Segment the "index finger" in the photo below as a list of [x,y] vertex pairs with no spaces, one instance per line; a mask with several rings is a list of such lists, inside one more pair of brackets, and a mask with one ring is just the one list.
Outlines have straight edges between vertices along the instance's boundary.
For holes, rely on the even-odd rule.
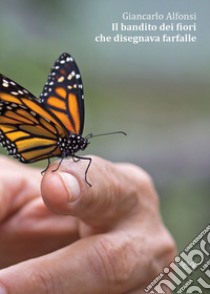
[[0,220],[2,220],[9,215],[16,211],[25,204],[31,200],[39,196],[40,198],[40,189],[41,175],[40,170],[31,168],[24,165],[20,163],[3,156],[0,159]]

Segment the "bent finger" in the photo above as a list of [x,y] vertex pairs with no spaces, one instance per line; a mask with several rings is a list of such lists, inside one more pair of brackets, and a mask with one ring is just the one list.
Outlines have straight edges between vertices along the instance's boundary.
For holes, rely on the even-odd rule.
[[150,260],[142,250],[140,253],[131,248],[131,241],[123,234],[108,234],[102,237],[98,235],[83,239],[69,246],[50,254],[23,262],[16,265],[0,271],[0,289],[5,289],[5,294],[9,293],[13,294],[31,293],[49,293],[53,294],[62,293],[78,293],[82,294],[107,293],[123,293],[135,288],[138,285],[145,283],[157,270],[155,263]]
[[40,190],[41,174],[39,170],[33,168],[27,167],[19,163],[5,157],[1,157],[0,160],[0,221],[9,216],[13,213],[19,209],[28,202],[35,198],[39,196],[40,198]]

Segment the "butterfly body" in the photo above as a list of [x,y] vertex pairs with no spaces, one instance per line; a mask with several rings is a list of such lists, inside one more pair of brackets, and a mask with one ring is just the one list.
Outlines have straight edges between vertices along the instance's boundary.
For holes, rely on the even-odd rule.
[[52,157],[59,157],[64,158],[70,156],[77,158],[88,159],[90,166],[91,159],[74,155],[80,150],[84,150],[88,144],[88,139],[82,136],[84,124],[84,102],[83,85],[78,67],[72,56],[67,53],[63,53],[55,63],[48,77],[48,79],[39,98],[37,98],[27,90],[5,76],[0,74],[0,144],[7,149],[8,153],[23,163],[30,163],[45,159],[49,159]]
[[68,157],[73,155],[79,151],[80,150],[85,150],[88,144],[88,140],[79,135],[71,134],[70,133],[68,138],[64,137],[65,138],[59,137],[57,144],[61,151],[60,157]]

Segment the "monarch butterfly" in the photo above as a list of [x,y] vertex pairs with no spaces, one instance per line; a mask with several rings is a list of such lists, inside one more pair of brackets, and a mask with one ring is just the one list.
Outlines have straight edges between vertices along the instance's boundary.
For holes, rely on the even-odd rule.
[[88,185],[91,186],[87,179],[87,172],[91,163],[91,158],[75,155],[80,150],[84,150],[90,142],[88,140],[94,135],[90,134],[86,137],[82,137],[84,122],[84,97],[82,79],[77,65],[72,56],[67,53],[62,53],[52,68],[39,99],[37,98],[27,90],[18,84],[1,74],[0,75],[0,144],[7,149],[8,153],[23,163],[31,163],[48,158],[48,166],[43,172],[47,169],[50,163],[50,158],[55,157],[60,157],[62,158],[56,171],[64,158],[70,156],[75,160],[84,159],[89,161],[88,165],[85,172],[85,180]]
[[7,149],[8,153],[23,163],[30,163],[45,159],[57,156],[63,158],[68,156],[90,160],[85,175],[86,182],[90,185],[87,179],[87,171],[91,162],[91,158],[86,157],[76,156],[75,153],[80,150],[84,150],[88,144],[88,140],[91,136],[83,138],[82,135],[84,124],[84,102],[83,85],[78,67],[72,56],[67,53],[63,53],[54,64],[39,99],[18,84],[3,75],[0,74],[0,144]]

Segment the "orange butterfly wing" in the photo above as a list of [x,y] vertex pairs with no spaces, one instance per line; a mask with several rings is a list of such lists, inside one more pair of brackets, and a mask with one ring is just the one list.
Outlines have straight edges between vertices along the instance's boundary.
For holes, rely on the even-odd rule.
[[79,70],[73,58],[68,53],[63,53],[55,63],[52,69],[47,82],[39,99],[18,84],[4,76],[0,74],[0,143],[7,149],[9,154],[20,160],[21,162],[28,163],[56,156],[63,158],[67,156],[74,156],[77,151],[86,149],[87,144],[87,140],[82,137],[84,122],[84,99],[82,82]]
[[0,74],[0,141],[3,147],[7,149],[9,154],[20,160],[21,162],[28,163],[56,156],[61,156],[61,151],[57,145],[57,141],[58,137],[65,137],[66,135],[65,130],[56,117],[47,110],[43,108],[43,105],[29,92],[16,83],[4,76]]
[[65,127],[70,133],[77,134],[81,135],[83,131],[84,121],[84,101],[83,86],[80,73],[77,65],[73,58],[67,53],[63,53],[55,63],[49,75],[48,80],[44,87],[44,88],[40,97],[41,102],[45,105],[45,108],[50,110],[65,126]]

